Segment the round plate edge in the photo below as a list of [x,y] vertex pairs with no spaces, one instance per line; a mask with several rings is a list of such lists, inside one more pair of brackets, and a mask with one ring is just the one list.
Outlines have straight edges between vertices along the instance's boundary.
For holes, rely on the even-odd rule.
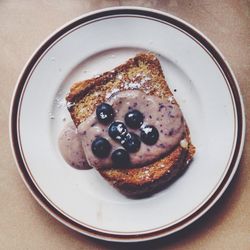
[[[74,19],[58,29],[44,41],[41,44],[38,48],[32,55],[24,67],[18,79],[11,102],[9,122],[10,127],[9,132],[11,143],[12,152],[19,172],[24,182],[31,193],[41,206],[55,218],[70,228],[83,234],[100,239],[109,241],[126,242],[136,242],[155,239],[172,234],[186,227],[202,216],[204,214],[212,207],[221,196],[231,181],[237,169],[243,149],[245,136],[245,117],[243,99],[236,79],[228,63],[222,54],[214,44],[204,35],[194,27],[183,20],[167,13],[153,9],[137,7],[123,6],[125,7],[113,7],[91,12]],[[162,17],[169,18],[183,25],[197,35],[200,36],[199,38],[208,45],[219,58],[221,60],[219,64],[221,67],[221,62],[227,70],[227,78],[230,78],[234,85],[230,86],[235,88],[233,93],[238,95],[237,97],[239,102],[237,115],[240,115],[241,126],[239,136],[240,134],[237,157],[234,159],[233,170],[227,180],[223,185],[223,187],[210,204],[210,205],[197,214],[193,219],[172,230],[164,231],[160,230],[153,233],[149,233],[137,235],[124,235],[125,239],[122,235],[117,235],[102,233],[91,229],[81,228],[82,226],[75,223],[76,225],[70,221],[61,218],[62,215],[57,213],[50,208],[51,204],[46,204],[48,203],[37,190],[33,190],[32,184],[27,173],[23,172],[20,166],[20,159],[21,155],[19,154],[15,144],[15,126],[16,122],[15,115],[18,111],[19,98],[17,98],[17,93],[22,92],[22,88],[21,84],[26,77],[25,77],[33,66],[32,61],[36,62],[44,51],[42,48],[45,48],[52,43],[52,39],[54,40],[61,36],[61,34],[66,27],[69,31],[71,25],[75,26],[77,21],[78,22],[86,18],[90,20],[95,19],[95,16],[102,14],[102,17],[105,16],[117,14],[123,14],[128,11],[132,14],[139,12],[145,12],[143,16],[151,14],[158,15]],[[13,108],[17,108],[15,113]]]

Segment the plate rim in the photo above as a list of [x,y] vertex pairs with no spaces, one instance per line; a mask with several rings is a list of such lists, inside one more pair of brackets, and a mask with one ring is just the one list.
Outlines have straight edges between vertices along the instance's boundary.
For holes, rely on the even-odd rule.
[[[187,22],[168,13],[153,9],[140,7],[126,6],[114,7],[106,8],[86,13],[68,22],[59,28],[44,40],[31,56],[25,65],[17,81],[13,94],[10,107],[9,126],[9,133],[11,144],[12,153],[14,157],[17,168],[25,184],[37,202],[50,214],[59,221],[70,228],[83,234],[104,240],[123,242],[136,242],[155,239],[174,233],[186,227],[195,221],[208,211],[218,200],[222,195],[230,183],[238,167],[243,150],[245,138],[245,116],[243,100],[238,83],[233,72],[225,58],[215,45],[202,33]],[[54,42],[64,34],[81,24],[100,18],[122,14],[126,14],[152,17],[164,22],[175,22],[175,25],[189,34],[201,43],[213,56],[216,60],[214,62],[218,64],[229,83],[234,99],[237,117],[237,125],[240,125],[237,129],[238,134],[236,140],[237,140],[234,151],[230,166],[232,171],[228,170],[223,180],[217,189],[206,203],[188,217],[172,226],[151,232],[139,234],[118,234],[108,233],[86,227],[68,218],[59,211],[51,204],[44,197],[33,182],[26,168],[19,148],[17,128],[17,115],[20,107],[19,103],[22,92],[30,72],[41,56]],[[210,199],[210,203],[206,205]]]

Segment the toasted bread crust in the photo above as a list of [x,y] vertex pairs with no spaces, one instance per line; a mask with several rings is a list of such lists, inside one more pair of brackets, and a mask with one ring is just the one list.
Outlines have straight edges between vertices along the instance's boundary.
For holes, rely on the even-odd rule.
[[162,189],[168,185],[174,179],[183,173],[187,168],[191,160],[190,156],[194,153],[194,149],[192,145],[189,150],[178,147],[167,156],[163,158],[152,164],[139,168],[131,168],[120,170],[101,170],[100,174],[122,193],[127,196],[135,198],[139,198],[151,195],[157,191]]
[[144,84],[137,88],[149,95],[154,95],[162,98],[172,96],[170,89],[166,86],[166,82],[159,62],[153,53],[142,53],[133,58],[129,59],[127,63],[123,64],[108,72],[104,73],[98,77],[75,83],[71,88],[66,100],[69,104],[69,111],[74,122],[77,126],[91,114],[93,113],[97,105],[104,101],[106,94],[110,93],[114,89],[119,89],[120,91],[133,88],[124,86],[123,82],[116,76],[122,75],[123,80],[130,82],[136,82],[140,80],[140,77],[136,77],[138,74],[147,72],[147,74],[151,76],[151,79],[145,82]]
[[[107,99],[107,94],[111,93],[115,89],[121,91],[128,89],[133,89],[134,85],[132,87],[124,85],[124,80],[127,82],[137,82],[141,80],[139,75],[144,74],[150,77],[136,88],[150,95],[154,95],[163,98],[174,97],[166,82],[159,62],[155,55],[151,53],[140,53],[123,64],[110,71],[103,74],[98,77],[76,83],[71,87],[70,92],[66,98],[72,119],[77,126],[92,114],[95,110],[96,106]],[[143,197],[151,194],[164,187],[172,180],[186,169],[195,152],[195,147],[192,145],[188,128],[186,124],[185,138],[189,144],[185,149],[179,145],[171,152],[166,156],[146,166],[135,168],[99,170],[100,174],[115,187],[125,195],[131,197]],[[123,82],[119,76],[122,75]],[[173,99],[175,103],[177,102]]]

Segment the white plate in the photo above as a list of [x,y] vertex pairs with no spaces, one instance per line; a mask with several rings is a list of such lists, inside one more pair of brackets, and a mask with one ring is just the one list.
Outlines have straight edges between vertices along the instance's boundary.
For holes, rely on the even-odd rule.
[[[107,240],[120,241],[141,241],[168,235],[185,227],[201,216],[215,203],[225,190],[236,171],[244,141],[245,124],[242,100],[237,83],[229,67],[217,49],[199,32],[185,22],[162,12],[140,8],[125,7],[106,9],[82,16],[61,28],[46,40],[33,55],[25,67],[18,81],[12,104],[11,123],[11,137],[14,154],[21,174],[30,191],[44,208],[64,224],[84,234]],[[72,83],[113,68],[142,50],[150,50],[158,55],[167,80],[179,103],[189,126],[193,143],[197,148],[196,155],[187,172],[168,188],[148,198],[135,200],[124,197],[105,181],[95,170],[81,171],[73,169],[64,162],[58,150],[57,141],[58,134],[65,123],[62,119],[71,120],[65,105],[64,98]]]

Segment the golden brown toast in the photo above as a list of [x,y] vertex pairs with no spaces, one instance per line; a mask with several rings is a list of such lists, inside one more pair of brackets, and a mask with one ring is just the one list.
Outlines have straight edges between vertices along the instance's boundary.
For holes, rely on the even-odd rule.
[[[172,102],[176,102],[173,95],[166,82],[162,69],[158,60],[153,53],[148,52],[141,53],[130,59],[125,63],[108,72],[106,72],[97,77],[76,83],[71,87],[70,92],[66,98],[70,114],[76,126],[77,126],[92,114],[95,110],[97,105],[106,101],[107,97],[115,90],[123,91],[129,89],[138,89],[149,95],[154,95],[163,98],[171,98]],[[102,169],[98,170],[100,174],[122,193],[130,197],[143,197],[151,194],[164,187],[177,176],[179,176],[187,167],[195,152],[195,148],[192,144],[190,138],[189,130],[186,124],[185,138],[188,144],[184,146],[179,145],[166,156],[146,166],[133,168],[111,169]]]

